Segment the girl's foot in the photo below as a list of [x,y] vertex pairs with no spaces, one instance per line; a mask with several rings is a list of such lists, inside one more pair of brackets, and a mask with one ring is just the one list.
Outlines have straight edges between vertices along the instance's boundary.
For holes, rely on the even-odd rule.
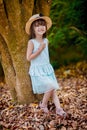
[[56,114],[57,114],[62,117],[66,118],[67,114],[66,113],[62,108],[58,108],[57,110],[56,108]]
[[49,111],[47,107],[48,106],[43,106],[41,102],[39,104],[40,109],[43,110],[44,113],[48,113]]

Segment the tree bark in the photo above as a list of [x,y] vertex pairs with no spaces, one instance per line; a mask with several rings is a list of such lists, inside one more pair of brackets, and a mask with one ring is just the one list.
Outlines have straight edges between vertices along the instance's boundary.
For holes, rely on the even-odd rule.
[[[10,89],[11,93],[13,99],[18,102],[23,104],[25,103],[29,104],[28,103],[32,102],[37,99],[36,98],[34,94],[32,92],[31,82],[30,78],[28,74],[28,70],[29,64],[26,59],[26,53],[28,38],[27,34],[25,32],[25,24],[26,22],[33,13],[34,8],[35,8],[34,4],[34,0],[12,0],[0,0],[0,50],[2,57],[2,61],[1,61],[3,68],[5,76],[6,83],[7,83]],[[44,10],[43,8],[42,12],[42,14]],[[44,6],[46,6],[45,4]],[[47,13],[46,15],[48,15]]]
[[51,6],[52,0],[36,0],[35,4],[34,13],[42,13],[44,15],[49,16],[50,12],[50,8]]
[[5,75],[5,79],[8,86],[8,87],[11,86],[10,89],[10,91],[14,101],[18,101],[17,100],[16,94],[17,96],[15,89],[15,84],[16,86],[15,81],[15,73],[12,62],[10,55],[8,51],[7,45],[6,44],[4,40],[1,36],[0,34],[0,50],[1,54],[2,58],[1,56],[1,61],[3,68],[4,73]]

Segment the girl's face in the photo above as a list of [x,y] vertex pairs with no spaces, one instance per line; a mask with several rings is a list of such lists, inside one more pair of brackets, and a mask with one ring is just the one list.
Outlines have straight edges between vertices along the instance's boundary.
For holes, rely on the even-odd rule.
[[43,34],[45,34],[47,29],[46,28],[46,22],[44,20],[40,19],[36,21],[35,20],[34,26],[34,30],[36,37],[38,35],[43,36]]

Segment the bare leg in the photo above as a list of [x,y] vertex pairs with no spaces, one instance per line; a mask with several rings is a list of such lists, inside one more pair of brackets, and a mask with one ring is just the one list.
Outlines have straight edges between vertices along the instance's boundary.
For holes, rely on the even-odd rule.
[[58,109],[60,108],[60,102],[55,90],[54,89],[53,93],[52,97],[53,95],[53,101],[57,110]]
[[40,104],[40,108],[43,109],[44,112],[48,113],[48,111],[47,104],[50,97],[52,96],[53,90],[50,91],[45,93],[43,97],[42,103]]
[[56,109],[56,114],[58,114],[58,115],[66,117],[66,112],[64,112],[60,105],[60,103],[57,95],[55,89],[53,92],[53,101],[55,105]]
[[51,96],[52,96],[53,90],[52,91],[46,92],[43,97],[42,104],[45,106],[47,106],[48,101]]

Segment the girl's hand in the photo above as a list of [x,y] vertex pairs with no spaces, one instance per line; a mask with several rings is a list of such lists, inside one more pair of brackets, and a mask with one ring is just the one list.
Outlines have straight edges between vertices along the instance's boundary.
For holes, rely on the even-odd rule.
[[41,43],[41,44],[38,50],[41,52],[46,46],[46,44],[45,43]]
[[26,56],[28,61],[30,61],[38,56],[46,46],[46,44],[45,43],[41,43],[38,49],[38,50],[33,53],[34,47],[33,43],[31,42],[33,41],[29,41],[27,51],[27,56]]

